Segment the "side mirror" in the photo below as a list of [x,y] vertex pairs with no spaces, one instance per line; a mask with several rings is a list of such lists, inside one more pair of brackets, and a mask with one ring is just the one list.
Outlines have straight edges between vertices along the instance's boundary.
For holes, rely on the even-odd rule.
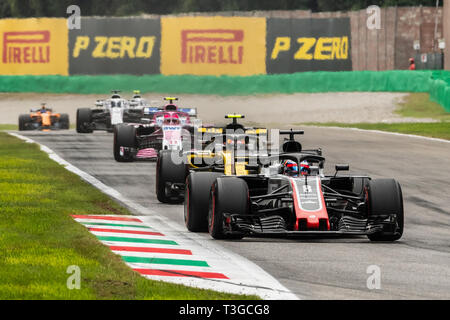
[[349,171],[349,165],[347,164],[336,164],[335,166],[335,170],[338,171]]

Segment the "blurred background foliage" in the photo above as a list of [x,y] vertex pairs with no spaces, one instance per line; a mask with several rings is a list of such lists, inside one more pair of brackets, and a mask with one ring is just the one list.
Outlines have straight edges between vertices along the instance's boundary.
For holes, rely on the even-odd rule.
[[82,16],[119,16],[149,14],[165,14],[189,12],[245,11],[262,10],[310,10],[314,12],[323,11],[343,11],[364,9],[371,5],[388,6],[436,6],[436,0],[311,0],[0,0],[0,18],[13,17],[67,17],[66,8],[70,5],[78,5],[81,9]]

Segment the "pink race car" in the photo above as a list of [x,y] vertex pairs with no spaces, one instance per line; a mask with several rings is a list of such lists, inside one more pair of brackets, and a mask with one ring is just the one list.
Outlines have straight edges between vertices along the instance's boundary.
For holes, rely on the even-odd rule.
[[178,98],[163,98],[169,103],[162,107],[145,107],[143,110],[143,119],[147,119],[148,123],[131,123],[116,125],[114,131],[114,157],[117,162],[128,162],[140,159],[156,159],[158,155],[159,150],[187,150],[191,148],[193,141],[195,126],[192,122],[192,118],[197,117],[197,110],[194,108],[180,108],[173,103]]

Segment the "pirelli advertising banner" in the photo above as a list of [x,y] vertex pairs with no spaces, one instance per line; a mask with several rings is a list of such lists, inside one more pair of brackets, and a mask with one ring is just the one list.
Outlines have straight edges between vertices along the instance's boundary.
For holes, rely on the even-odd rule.
[[159,18],[127,17],[87,17],[81,18],[81,28],[69,30],[65,18],[0,19],[0,75],[69,75],[131,74],[140,75],[149,74],[180,75],[228,75],[245,76],[263,74],[293,73],[307,71],[352,71],[351,50],[351,27],[349,18],[284,19],[280,18],[215,16],[211,17],[163,17]]
[[232,17],[216,17],[169,17],[161,19],[162,34],[161,51],[161,73],[167,75],[191,74],[196,75],[234,75],[245,76],[266,73],[265,63],[266,49],[265,41],[266,23],[266,18]]
[[67,23],[66,19],[48,18],[30,19],[6,19],[0,20],[0,74],[5,75],[68,75],[68,36]]
[[266,59],[267,73],[271,74],[282,73],[292,73],[306,71],[348,71],[352,70],[352,66],[350,46],[351,40],[351,27],[349,18],[305,19],[293,19],[267,18],[267,54]]
[[161,36],[160,27],[160,19],[134,18],[81,18],[81,29],[69,30],[69,36],[70,74],[136,74],[136,75],[160,73],[160,40]]

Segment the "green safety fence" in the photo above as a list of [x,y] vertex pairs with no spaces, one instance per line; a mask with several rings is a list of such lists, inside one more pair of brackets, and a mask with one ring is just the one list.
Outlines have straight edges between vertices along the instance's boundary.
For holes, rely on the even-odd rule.
[[290,74],[264,75],[258,75],[245,77],[233,76],[196,76],[188,75],[172,76],[154,75],[136,76],[128,75],[68,76],[0,76],[0,92],[72,93],[87,94],[105,94],[113,90],[128,92],[138,89],[144,93],[149,92],[180,94],[246,95],[257,94],[277,94],[333,92],[429,92],[431,100],[438,102],[450,113],[450,72],[446,71],[350,71],[348,72],[306,72]]
[[433,73],[432,78],[430,81],[430,91],[429,89],[430,96],[430,100],[438,103],[443,106],[446,111],[450,112],[450,71],[437,71]]

